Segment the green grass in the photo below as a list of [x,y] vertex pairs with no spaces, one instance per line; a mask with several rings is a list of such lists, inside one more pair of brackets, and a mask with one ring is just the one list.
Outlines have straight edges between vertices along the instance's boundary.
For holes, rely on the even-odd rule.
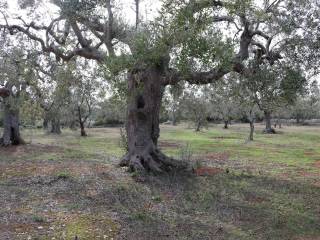
[[[73,240],[75,236],[85,239],[114,239],[120,231],[124,239],[198,239],[257,240],[261,239],[282,240],[317,239],[320,235],[320,168],[315,163],[320,161],[320,128],[312,127],[284,127],[277,135],[263,135],[261,125],[256,126],[255,138],[254,142],[247,142],[248,125],[233,125],[227,130],[222,129],[222,125],[215,125],[204,131],[197,133],[182,124],[176,127],[168,126],[161,126],[160,144],[165,153],[178,158],[182,156],[197,167],[213,167],[223,169],[222,173],[211,176],[199,177],[192,174],[172,174],[161,176],[143,176],[127,173],[116,165],[124,152],[119,143],[121,137],[117,128],[95,129],[88,129],[89,136],[81,139],[78,132],[64,130],[61,136],[48,135],[39,130],[22,132],[26,140],[32,140],[31,144],[17,148],[1,149],[0,160],[0,202],[5,205],[0,212],[0,216],[8,214],[12,215],[10,232],[12,239],[25,239],[29,236],[39,239],[65,238]],[[28,222],[23,229],[19,218]],[[9,196],[20,196],[12,199]]]
[[[199,133],[195,132],[191,129],[182,128],[178,129],[167,128],[162,134],[160,139],[164,141],[176,141],[183,145],[188,144],[195,155],[199,155],[207,153],[218,152],[229,152],[231,160],[237,161],[250,161],[257,165],[266,163],[271,164],[281,164],[293,167],[308,169],[316,160],[320,160],[320,130],[316,129],[316,133],[312,127],[311,129],[305,128],[305,131],[300,131],[294,132],[297,128],[285,128],[280,130],[280,134],[272,135],[267,135],[260,133],[260,127],[256,133],[254,142],[248,143],[247,138],[248,130],[245,125],[239,126],[231,126],[230,130],[225,130],[220,126],[214,127]],[[166,153],[174,156],[178,156],[179,149],[163,149]],[[281,169],[274,168],[272,171],[278,174]],[[309,155],[305,153],[311,152],[312,154]]]

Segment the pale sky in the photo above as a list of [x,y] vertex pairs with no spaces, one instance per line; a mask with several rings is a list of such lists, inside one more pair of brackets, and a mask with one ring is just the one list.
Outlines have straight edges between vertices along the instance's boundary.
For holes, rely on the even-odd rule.
[[[145,20],[149,21],[153,19],[157,14],[158,10],[160,9],[161,5],[160,1],[156,0],[142,0],[140,4],[140,13],[141,17],[145,22]],[[59,9],[55,5],[51,4],[48,0],[38,0],[39,4],[41,4],[41,8],[37,8],[37,11],[32,13],[34,17],[38,15],[39,16],[38,20],[41,21],[44,15],[46,16],[48,21],[54,17],[55,17]],[[122,9],[120,12],[123,18],[130,22],[135,22],[135,17],[134,0],[116,0],[115,2],[116,6]],[[27,10],[20,9],[18,6],[18,0],[5,0],[9,7],[8,11],[7,11],[10,16],[27,18],[28,14],[27,15]]]

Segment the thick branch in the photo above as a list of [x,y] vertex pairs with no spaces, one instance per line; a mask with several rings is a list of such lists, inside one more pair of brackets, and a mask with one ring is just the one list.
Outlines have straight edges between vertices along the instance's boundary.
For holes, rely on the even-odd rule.
[[6,88],[0,88],[0,97],[5,98],[9,96],[10,96],[10,90]]
[[77,24],[73,25],[73,29],[76,35],[81,46],[81,48],[76,48],[70,51],[65,52],[60,48],[52,43],[49,45],[46,44],[45,41],[36,34],[32,33],[30,30],[30,28],[42,30],[46,29],[49,31],[51,30],[46,27],[38,27],[31,23],[28,27],[24,27],[17,25],[0,25],[0,28],[4,28],[9,30],[10,34],[15,34],[19,32],[23,33],[29,38],[39,43],[41,47],[43,52],[50,53],[54,53],[59,61],[60,58],[65,61],[69,61],[76,56],[80,56],[89,59],[93,59],[102,62],[106,57],[106,53],[99,51],[97,47],[93,47],[89,46],[88,42],[83,38],[79,29],[76,25]]
[[196,72],[188,74],[183,74],[176,71],[171,70],[164,79],[164,85],[168,85],[170,84],[175,85],[177,82],[185,80],[191,84],[205,84],[212,83],[220,79],[225,75],[233,71],[241,73],[245,70],[242,62],[249,57],[249,45],[251,44],[254,33],[251,32],[249,23],[244,16],[242,20],[244,27],[241,37],[240,42],[240,47],[238,53],[231,60],[229,67],[224,65],[219,66],[212,70],[207,72]]

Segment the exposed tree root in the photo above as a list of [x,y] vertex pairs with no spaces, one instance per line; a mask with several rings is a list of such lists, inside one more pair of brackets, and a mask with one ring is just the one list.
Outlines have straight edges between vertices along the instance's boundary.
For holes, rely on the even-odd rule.
[[159,173],[168,172],[172,170],[180,170],[187,169],[188,165],[186,162],[181,161],[173,159],[168,157],[159,150],[155,148],[155,150],[149,152],[149,151],[138,154],[139,153],[129,154],[129,153],[124,157],[120,163],[120,166],[127,166],[132,173],[136,171],[141,172],[148,172]]
[[271,128],[269,129],[264,129],[263,132],[265,134],[275,134],[278,133],[274,130],[276,129]]
[[18,139],[13,141],[5,141],[4,138],[0,138],[0,146],[5,147],[7,147],[13,145],[17,146],[18,145],[23,145],[27,143],[21,138]]

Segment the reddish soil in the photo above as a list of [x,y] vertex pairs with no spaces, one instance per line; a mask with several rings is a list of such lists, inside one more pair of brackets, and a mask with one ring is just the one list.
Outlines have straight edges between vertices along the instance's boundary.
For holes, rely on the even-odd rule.
[[267,199],[265,199],[265,198],[253,195],[250,195],[246,197],[245,200],[251,203],[261,203],[267,201]]
[[162,148],[177,148],[181,147],[181,145],[175,142],[164,141],[160,141],[158,144],[159,147]]
[[198,168],[194,170],[196,175],[199,176],[211,176],[224,172],[224,170],[219,168],[209,167],[202,167]]
[[84,163],[78,162],[45,162],[41,161],[35,162],[22,162],[18,161],[20,162],[15,162],[7,165],[1,166],[0,163],[1,173],[0,177],[4,177],[6,178],[11,177],[28,176],[26,175],[39,176],[50,176],[59,174],[64,173],[69,174],[72,176],[95,175],[106,175],[106,177],[111,177],[104,174],[110,171],[110,167],[106,164],[88,163],[89,162]]
[[315,167],[320,169],[320,160],[316,161],[313,165]]
[[227,161],[229,158],[230,154],[226,153],[209,153],[205,155],[202,158],[204,159],[218,161]]
[[20,157],[27,154],[43,152],[49,153],[54,152],[54,153],[63,151],[63,148],[58,147],[56,146],[52,146],[40,144],[25,144],[27,145],[12,146],[4,147],[0,148],[0,155],[5,155],[9,157]]
[[312,184],[316,187],[319,187],[320,189],[320,181],[317,181]]
[[304,152],[304,155],[307,156],[312,156],[317,155],[313,152]]
[[298,171],[298,174],[303,177],[315,177],[320,176],[320,173],[314,173],[303,171]]

